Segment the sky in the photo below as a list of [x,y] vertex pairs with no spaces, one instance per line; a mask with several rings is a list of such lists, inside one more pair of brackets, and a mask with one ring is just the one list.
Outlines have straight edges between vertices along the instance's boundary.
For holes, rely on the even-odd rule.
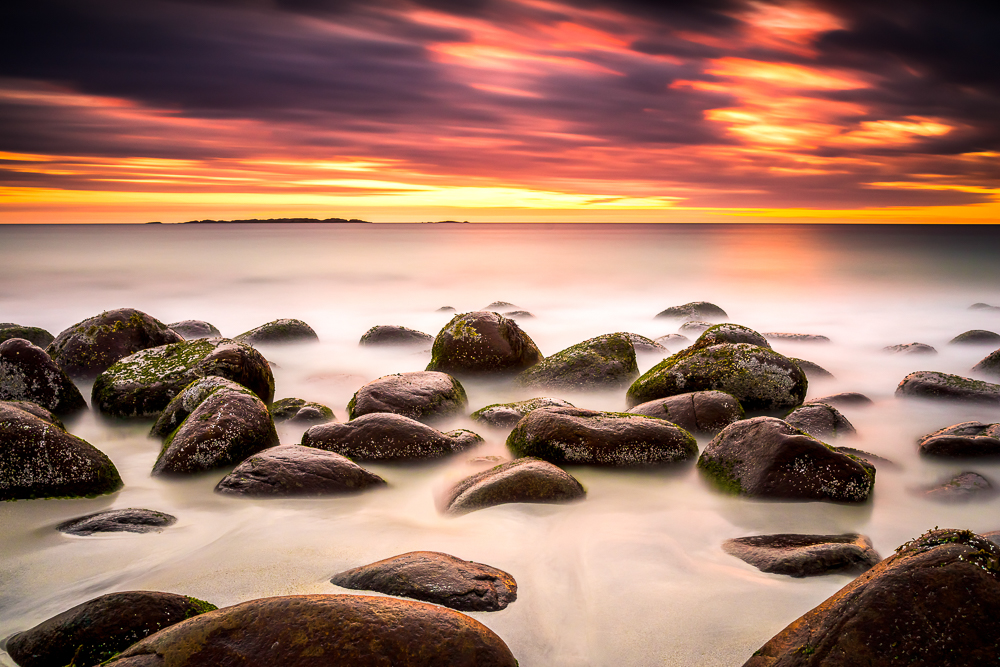
[[190,0],[31,0],[0,8],[0,223],[115,223],[280,217],[359,218],[383,223],[440,220],[552,222],[766,222],[993,223],[1000,221],[1000,4],[987,11],[968,4],[903,0],[642,2],[638,0]]

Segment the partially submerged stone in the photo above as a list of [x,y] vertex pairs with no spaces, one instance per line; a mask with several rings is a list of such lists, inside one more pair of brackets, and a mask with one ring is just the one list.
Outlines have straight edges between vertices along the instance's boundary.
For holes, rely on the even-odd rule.
[[514,310],[512,311],[507,311],[503,313],[505,317],[512,319],[534,319],[535,317],[531,312],[523,310]]
[[267,407],[275,423],[286,422],[297,424],[317,424],[336,420],[332,409],[324,405],[297,398],[285,398],[274,402]]
[[438,552],[417,551],[403,554],[335,574],[330,581],[335,585],[354,590],[366,590],[438,604],[462,611],[497,611],[505,608],[516,599],[517,583],[511,575],[499,569]]
[[845,392],[837,394],[829,395],[823,397],[812,399],[810,403],[825,403],[837,407],[865,407],[873,405],[873,401],[864,394],[857,392]]
[[870,569],[881,560],[868,537],[854,533],[837,535],[780,534],[744,537],[727,540],[723,545],[723,550],[764,572],[799,577],[814,576],[835,573],[856,573]]
[[847,418],[834,407],[826,403],[816,402],[808,402],[791,412],[785,419],[787,423],[817,438],[821,438],[857,435],[856,429]]
[[311,342],[315,342],[319,340],[315,331],[304,321],[296,319],[279,319],[267,323],[236,336],[235,340],[254,345],[264,344],[269,345]]
[[180,335],[187,340],[202,338],[221,337],[221,332],[213,325],[205,321],[197,320],[185,320],[166,325],[172,330]]
[[363,334],[359,342],[359,346],[382,347],[428,347],[433,343],[434,337],[428,334],[402,326],[388,325],[379,325],[371,328]]
[[485,311],[504,312],[519,308],[518,306],[512,303],[504,301],[494,301],[480,310]]
[[280,445],[249,456],[216,485],[215,491],[222,494],[261,497],[314,497],[357,493],[372,487],[385,486],[385,480],[361,467],[342,455],[302,445]]
[[677,395],[646,402],[629,408],[628,413],[639,414],[664,419],[675,424],[691,433],[713,435],[729,424],[744,418],[744,411],[738,400],[725,392],[715,391],[701,391]]
[[869,463],[840,452],[783,421],[772,417],[757,417],[736,422],[725,428],[707,445],[698,461],[698,469],[714,486],[726,492],[755,498],[852,503],[866,502],[875,482],[875,468]]
[[625,332],[625,334],[632,344],[636,354],[657,354],[665,352],[666,348],[658,342],[644,336],[638,334]]
[[971,370],[978,373],[993,377],[1000,377],[1000,348],[988,355],[975,366]]
[[147,314],[131,308],[107,311],[78,323],[58,334],[46,350],[54,362],[64,370],[71,378],[87,380],[96,377],[116,362],[138,351],[183,341],[182,336],[169,329],[165,324]]
[[515,379],[516,384],[536,389],[565,391],[621,390],[629,386],[639,375],[634,346],[626,333],[614,333],[599,336],[579,343],[554,354],[521,372]]
[[894,461],[867,451],[847,446],[834,446],[834,450],[868,462],[877,468],[894,467],[899,466]]
[[973,472],[962,472],[942,484],[923,489],[923,496],[929,500],[944,503],[964,503],[989,499],[995,495],[995,491],[991,483],[983,476]]
[[25,339],[13,338],[0,342],[0,401],[28,401],[41,406],[60,416],[70,416],[87,409],[87,404],[79,390],[62,369],[54,363],[45,351]]
[[799,366],[809,380],[814,380],[835,379],[834,375],[820,365],[810,361],[799,358],[789,357],[790,360]]
[[688,337],[678,333],[673,333],[658,337],[653,341],[665,348],[672,348],[677,349],[685,347],[690,344],[690,340]]
[[691,434],[668,421],[634,414],[554,407],[537,409],[527,414],[513,429],[506,441],[508,449],[517,457],[537,457],[556,464],[582,464],[602,466],[641,466],[674,464],[689,460],[697,455],[697,443]]
[[216,609],[215,605],[190,597],[171,593],[148,591],[129,591],[103,595],[78,605],[51,618],[28,630],[16,634],[7,641],[6,650],[20,667],[51,667],[67,665],[96,665],[108,659],[142,639],[176,623]]
[[515,322],[494,312],[478,311],[455,316],[437,335],[432,346],[432,358],[425,370],[443,372],[462,377],[469,376],[480,377],[513,375],[541,361],[543,357],[535,344],[528,335],[521,330]]
[[47,330],[37,327],[24,326],[12,323],[2,323],[0,326],[0,342],[15,338],[24,339],[37,346],[44,349],[54,340],[54,336]]
[[894,354],[917,355],[932,355],[937,354],[937,350],[932,346],[921,343],[915,342],[907,344],[901,344],[884,347],[883,352]]
[[924,436],[918,440],[918,449],[922,455],[939,458],[991,458],[1000,457],[1000,424],[969,421],[950,426]]
[[388,375],[369,382],[357,391],[347,405],[349,419],[372,413],[390,413],[399,414],[426,423],[433,423],[464,415],[469,407],[465,390],[459,381],[447,373],[432,371],[420,371]]
[[699,335],[712,326],[712,323],[699,320],[692,320],[684,323],[679,327],[678,332],[682,334],[695,335]]
[[980,302],[972,305],[967,310],[972,310],[1000,312],[1000,306],[995,306]]
[[461,481],[452,488],[443,501],[441,509],[444,513],[458,515],[498,505],[512,503],[563,503],[583,499],[586,493],[579,481],[567,472],[549,462],[533,457],[524,457],[501,464],[490,469],[473,475]]
[[470,417],[473,421],[481,422],[497,428],[512,428],[520,419],[533,410],[544,407],[575,407],[570,403],[561,399],[546,397],[539,397],[516,402],[495,404],[489,405],[473,413]]
[[918,371],[909,374],[900,382],[894,394],[898,397],[915,397],[938,400],[953,401],[962,401],[992,405],[1000,405],[1000,385],[950,374],[933,371]]
[[150,431],[150,436],[162,439],[166,438],[182,424],[188,417],[206,398],[220,390],[226,390],[252,394],[249,389],[235,382],[219,376],[209,376],[195,380],[181,390],[167,405],[162,411]]
[[[1000,334],[986,330],[970,330],[960,334],[949,341],[948,344],[975,345],[1000,345]],[[4,333],[0,330],[0,334]]]
[[175,516],[153,510],[133,508],[100,511],[99,512],[68,520],[58,525],[56,530],[69,534],[81,536],[88,536],[95,533],[122,532],[142,533],[159,532],[164,528],[174,524],[177,520]]
[[695,319],[700,320],[717,320],[729,318],[724,310],[718,306],[709,302],[699,301],[701,302],[691,302],[682,305],[669,307],[656,315],[656,318],[670,318],[679,319],[683,318],[689,320]]
[[748,327],[733,323],[721,323],[713,326],[703,332],[691,347],[700,349],[723,343],[746,343],[764,348],[771,349],[771,345],[763,335]]
[[410,418],[390,413],[371,413],[345,423],[329,423],[311,427],[302,436],[302,445],[338,453],[359,461],[409,462],[438,459],[470,448],[483,442],[482,438],[471,431],[460,429],[444,433]]
[[830,339],[827,336],[814,334],[793,333],[779,332],[767,332],[762,334],[767,340],[774,340],[798,342],[821,343],[829,343]]

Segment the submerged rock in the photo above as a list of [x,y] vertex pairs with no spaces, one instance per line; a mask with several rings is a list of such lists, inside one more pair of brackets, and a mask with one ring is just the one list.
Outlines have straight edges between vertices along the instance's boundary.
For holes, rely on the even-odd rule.
[[655,318],[671,318],[693,320],[712,320],[727,319],[728,316],[724,310],[716,305],[708,302],[692,302],[685,304],[668,308],[657,314]]
[[875,481],[875,468],[871,464],[838,451],[779,419],[768,417],[758,417],[736,422],[722,430],[706,447],[698,461],[698,468],[717,488],[730,493],[758,498],[859,503],[868,500]]
[[876,565],[882,559],[875,551],[869,538],[858,534],[824,535],[789,534],[773,534],[729,539],[722,545],[725,551],[764,572],[799,577],[812,576],[846,572],[852,573],[867,570]]
[[103,595],[76,606],[10,638],[5,649],[20,667],[49,667],[67,665],[97,665],[144,638],[181,621],[215,609],[214,605],[191,597],[170,593],[147,591],[129,591]]
[[976,310],[989,311],[1000,312],[1000,306],[995,306],[980,302],[972,305],[967,310]]
[[302,435],[302,445],[339,453],[353,460],[368,461],[403,462],[436,459],[463,451],[483,442],[482,438],[471,431],[460,429],[443,433],[410,418],[390,413],[371,413],[345,423],[332,423],[313,426]]
[[834,450],[868,462],[877,468],[890,467],[897,467],[896,463],[886,458],[866,451],[851,447],[843,446],[834,446]]
[[519,308],[518,306],[512,303],[504,301],[494,301],[480,310],[484,311],[505,312],[505,311]]
[[458,515],[498,505],[512,503],[565,503],[585,498],[586,493],[582,485],[571,475],[553,464],[534,457],[523,457],[494,467],[466,478],[454,486],[443,501],[441,509],[447,514]]
[[518,385],[538,389],[571,391],[614,390],[626,389],[639,375],[634,346],[626,333],[614,333],[599,336],[579,343],[554,354],[521,372],[514,380]]
[[806,375],[809,380],[814,380],[835,379],[834,375],[820,365],[810,361],[798,358],[789,357],[789,359],[797,365]]
[[686,461],[697,455],[697,442],[688,432],[667,421],[634,414],[554,407],[537,409],[527,414],[513,429],[506,441],[508,449],[517,457],[537,457],[555,464],[583,464],[603,466],[636,466],[672,464]]
[[1000,456],[1000,424],[995,423],[989,424],[977,421],[969,421],[950,426],[924,436],[918,440],[919,451],[922,455],[943,458],[988,458]]
[[71,519],[56,526],[58,531],[74,535],[85,536],[95,533],[116,532],[125,532],[140,533],[159,532],[163,528],[174,524],[178,520],[174,516],[161,512],[145,509],[130,508],[126,509],[108,510]]
[[1000,582],[996,579],[1000,570],[1000,549],[991,542],[968,531],[934,530],[898,548],[896,553],[873,567],[825,601],[789,625],[753,654],[743,667],[788,667],[793,666],[854,667],[858,665],[988,665],[1000,661],[1000,649],[996,640],[1000,633]]
[[514,310],[512,311],[508,311],[503,313],[505,317],[512,319],[534,319],[535,317],[531,312],[522,310]]
[[28,401],[43,407],[60,416],[69,416],[87,409],[87,404],[79,390],[62,369],[54,363],[45,351],[25,339],[13,338],[0,342],[0,401]]
[[505,608],[516,599],[517,584],[511,575],[499,569],[438,552],[418,551],[403,554],[336,574],[329,580],[335,585],[354,590],[367,590],[434,603],[462,611],[497,611]]
[[468,407],[468,400],[465,390],[459,381],[446,373],[431,371],[421,371],[388,375],[369,382],[357,391],[347,405],[349,419],[372,413],[392,413],[401,415],[426,423],[430,423],[464,415]]
[[634,349],[637,354],[652,353],[662,353],[666,351],[666,348],[658,342],[644,336],[633,333],[625,333],[632,344]]
[[47,347],[54,339],[53,335],[45,329],[34,327],[23,326],[11,323],[4,323],[0,325],[0,342],[15,338],[24,339],[36,346],[43,348]]
[[359,342],[359,346],[409,347],[426,347],[432,344],[434,337],[428,334],[402,326],[388,325],[379,325],[371,328],[362,336]]
[[988,499],[995,495],[994,487],[985,477],[973,472],[962,472],[942,484],[925,489],[923,493],[924,497],[930,500],[943,503],[963,503]]
[[626,412],[664,419],[692,433],[714,435],[727,425],[744,417],[744,411],[738,400],[725,392],[715,391],[702,391],[676,395],[647,402],[629,408]]
[[827,336],[812,334],[773,332],[769,332],[761,334],[768,340],[775,340],[799,342],[822,343],[827,343],[831,341]]
[[473,413],[470,417],[473,421],[481,422],[497,428],[512,428],[520,419],[533,410],[544,407],[574,407],[570,402],[560,399],[545,397],[539,397],[516,402],[496,404],[489,405]]
[[770,349],[772,345],[759,333],[742,325],[730,323],[715,324],[700,335],[691,347],[700,349],[723,343],[744,343]]
[[213,325],[207,322],[199,320],[185,320],[166,325],[172,330],[187,340],[202,338],[221,337],[221,332]]
[[[1000,344],[1000,334],[991,331],[983,330],[970,330],[958,335],[950,340],[948,344],[963,344],[976,345],[980,344],[989,345],[996,345]],[[0,334],[4,333],[0,330]]]
[[228,665],[237,659],[248,667],[279,665],[283,667],[314,667],[318,665],[342,665],[354,667],[425,667],[431,665],[454,667],[516,667],[517,663],[507,646],[495,633],[467,615],[439,606],[410,600],[358,595],[300,595],[252,600],[186,620],[132,646],[107,665],[117,667],[148,667],[155,664],[176,667],[202,667],[208,665]]
[[894,354],[917,355],[932,355],[937,354],[937,350],[931,346],[926,344],[914,342],[915,343],[893,345],[883,348],[883,352]]
[[332,452],[299,445],[282,445],[267,449],[251,456],[238,465],[233,471],[219,482],[215,489],[217,493],[259,497],[290,497],[338,495],[356,493],[375,486],[385,486],[385,480],[359,466],[346,457]]
[[963,401],[996,405],[1000,405],[1000,385],[935,371],[918,371],[909,374],[900,382],[894,394],[898,397],[915,397],[951,401]]
[[315,331],[304,321],[296,319],[279,319],[264,324],[235,337],[235,340],[256,346],[262,344],[269,345],[314,342],[318,342],[318,337]]
[[693,320],[684,323],[679,327],[678,332],[682,334],[701,334],[713,325],[709,322]]
[[494,312],[478,311],[455,316],[438,334],[432,346],[432,358],[425,370],[443,372],[458,376],[501,376],[515,374],[541,361],[542,355],[533,341],[514,322]]
[[819,402],[810,402],[804,404],[789,414],[785,419],[788,424],[807,433],[813,437],[820,438],[856,435],[856,430],[848,419],[834,407],[828,404]]
[[182,337],[154,318],[135,309],[124,308],[105,312],[97,316],[89,318],[61,332],[46,349],[52,360],[72,378],[88,380],[94,378],[119,360],[141,350],[183,341]]
[[690,339],[682,334],[676,333],[671,333],[657,338],[653,341],[662,346],[666,349],[671,347],[676,349],[685,347],[690,344]]
[[837,407],[845,407],[843,406],[854,407],[870,406],[874,403],[870,398],[863,394],[858,392],[845,392],[837,394],[830,395],[810,400],[810,403],[825,403]]
[[989,376],[1000,377],[1000,348],[987,356],[970,370]]
[[276,401],[267,407],[275,423],[284,422],[299,424],[315,424],[324,423],[336,420],[333,411],[327,406],[297,398],[287,398]]

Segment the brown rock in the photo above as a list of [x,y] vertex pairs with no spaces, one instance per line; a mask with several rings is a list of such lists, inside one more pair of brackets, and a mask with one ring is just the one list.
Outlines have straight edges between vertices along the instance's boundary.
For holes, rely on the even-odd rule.
[[496,376],[513,375],[541,361],[543,356],[533,341],[518,326],[515,322],[494,312],[478,311],[455,316],[438,334],[432,346],[432,359],[425,370],[440,371],[461,377],[470,376]]
[[60,416],[69,416],[87,409],[87,404],[79,390],[63,370],[53,362],[45,351],[24,339],[14,338],[0,342],[0,401],[26,401],[34,403]]
[[468,400],[465,390],[459,381],[446,373],[431,371],[420,371],[388,375],[367,383],[356,392],[347,406],[349,420],[371,413],[390,413],[402,415],[426,423],[432,423],[458,416],[464,416],[468,407]]
[[857,435],[856,430],[847,418],[834,407],[826,403],[814,402],[809,402],[792,411],[785,419],[787,423],[817,438]]
[[558,503],[575,501],[584,498],[586,493],[581,484],[573,476],[549,462],[533,457],[524,457],[497,466],[469,477],[455,485],[443,502],[442,511],[449,514],[463,514],[485,508],[508,503]]
[[311,427],[302,436],[302,445],[339,453],[355,461],[407,462],[436,459],[465,450],[484,441],[477,434],[461,429],[443,433],[431,427],[406,417],[390,413],[371,413],[345,423],[329,423]]
[[222,494],[261,497],[313,497],[356,493],[375,486],[386,486],[384,479],[366,470],[349,459],[336,453],[299,445],[283,445],[270,448],[250,456],[219,482],[214,491]]
[[714,435],[727,425],[745,417],[742,407],[737,399],[727,393],[719,391],[702,391],[688,393],[650,401],[629,408],[626,412],[664,419],[692,433]]
[[723,545],[723,549],[728,553],[750,564],[764,572],[799,577],[822,575],[832,573],[864,571],[876,565],[881,559],[874,550],[868,537],[857,534],[827,535],[774,534],[729,539]]
[[922,455],[943,458],[987,458],[1000,456],[1000,424],[987,424],[976,420],[953,425],[922,437],[918,442],[919,451]]

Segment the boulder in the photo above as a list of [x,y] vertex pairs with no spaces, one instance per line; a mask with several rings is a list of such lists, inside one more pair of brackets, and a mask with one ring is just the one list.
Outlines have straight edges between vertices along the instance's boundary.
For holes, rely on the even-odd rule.
[[990,458],[1000,456],[1000,424],[995,423],[989,424],[976,421],[969,421],[950,426],[924,436],[918,440],[919,453],[926,456],[941,458]]
[[699,335],[712,326],[710,322],[695,320],[684,322],[679,328],[678,331],[680,334]]
[[0,343],[0,401],[26,401],[34,403],[60,416],[70,416],[87,409],[87,404],[79,390],[63,370],[53,362],[45,351],[25,339],[11,338]]
[[505,608],[516,599],[517,584],[511,575],[499,569],[438,552],[418,551],[407,553],[348,570],[335,575],[330,580],[333,584],[352,590],[366,590],[433,603],[462,611],[497,611]]
[[166,325],[172,330],[187,340],[203,338],[221,337],[221,332],[213,325],[207,322],[199,320],[186,320]]
[[701,349],[724,343],[744,343],[770,349],[772,345],[759,333],[742,325],[731,323],[721,323],[713,326],[703,332],[691,347]]
[[267,407],[275,423],[286,422],[297,424],[317,424],[336,420],[332,409],[324,405],[297,398],[285,398],[274,402]]
[[439,308],[434,312],[456,312],[455,308],[451,306],[443,306]]
[[948,503],[962,503],[985,500],[995,496],[993,485],[984,477],[974,472],[963,472],[943,483],[923,490],[924,497],[935,502]]
[[779,419],[768,417],[757,417],[736,422],[723,429],[705,448],[698,462],[698,467],[704,476],[719,489],[734,494],[757,498],[855,503],[868,501],[875,479],[875,468],[869,463],[838,451]]
[[806,375],[807,379],[814,380],[835,379],[834,375],[820,365],[810,361],[798,358],[789,357],[789,359],[801,368]]
[[497,428],[512,428],[520,419],[533,410],[544,407],[575,407],[570,403],[561,399],[542,397],[515,402],[489,405],[473,413],[470,417],[473,421],[484,423]]
[[183,341],[182,337],[151,316],[131,308],[124,308],[105,312],[97,316],[89,318],[61,332],[46,349],[52,360],[72,378],[86,380],[93,379],[119,360],[141,350]]
[[12,403],[0,402],[0,500],[64,497],[92,497],[118,491],[122,486],[122,480],[113,462],[102,452],[85,441],[44,420]]
[[503,312],[519,308],[518,306],[512,303],[504,301],[494,301],[480,310],[484,311]]
[[79,517],[63,522],[56,527],[58,531],[73,535],[86,536],[96,533],[117,532],[147,533],[152,532],[158,532],[176,522],[176,517],[165,513],[146,509],[129,508],[125,509],[108,510]]
[[785,417],[785,421],[794,427],[803,431],[816,438],[821,438],[856,435],[856,430],[848,419],[834,407],[826,403],[810,402],[804,404]]
[[64,425],[58,417],[49,410],[35,403],[28,401],[2,401],[7,405],[18,408],[35,416],[50,424],[54,425],[63,430],[66,430]]
[[830,339],[827,336],[812,334],[775,332],[769,332],[761,334],[768,340],[774,340],[798,342],[823,343],[829,343]]
[[534,319],[535,317],[531,312],[522,310],[514,310],[512,311],[508,311],[503,313],[506,318],[513,319]]
[[490,469],[473,475],[461,481],[452,488],[442,502],[440,508],[443,513],[458,515],[498,505],[512,503],[562,503],[583,499],[586,493],[582,485],[571,475],[553,464],[534,457],[524,457],[498,465]]
[[302,445],[339,453],[353,460],[388,462],[408,462],[441,458],[470,448],[483,442],[482,438],[471,431],[460,429],[443,433],[410,418],[390,413],[371,413],[345,423],[329,423],[311,427],[302,436]]
[[657,314],[655,318],[665,318],[695,320],[712,320],[727,319],[728,316],[725,311],[713,303],[703,302],[692,302],[677,306],[670,307]]
[[109,663],[108,667],[150,667],[154,665],[185,667],[239,664],[248,667],[314,667],[318,665],[343,665],[353,667],[425,667],[433,664],[451,667],[516,667],[517,662],[506,645],[495,633],[470,617],[453,610],[421,602],[384,597],[349,595],[297,595],[253,600],[198,616],[170,627],[130,647]]
[[678,333],[673,333],[658,337],[653,341],[665,348],[674,348],[676,349],[685,347],[690,344],[690,340],[688,337]]
[[367,383],[354,394],[347,407],[349,420],[371,413],[392,413],[402,415],[427,424],[465,415],[468,408],[468,400],[465,390],[459,381],[447,373],[432,371],[419,371],[388,375]]
[[691,433],[713,435],[729,424],[745,417],[744,412],[738,400],[725,392],[715,391],[701,391],[676,395],[639,404],[628,409],[628,413],[644,415],[664,419],[673,423]]
[[204,377],[217,376],[231,380],[253,391],[266,404],[273,401],[274,387],[273,375],[265,358],[250,345],[223,338],[211,338],[186,341],[141,351],[120,360],[97,377],[92,392],[92,405],[105,415],[122,418],[146,418],[158,416],[173,398],[194,381]]
[[502,376],[515,374],[541,361],[542,355],[533,341],[514,322],[494,312],[478,311],[455,316],[438,334],[432,346],[432,358],[425,370],[443,372],[458,376]]
[[917,355],[932,355],[937,354],[937,350],[931,346],[926,344],[914,342],[915,343],[901,344],[884,347],[883,352],[894,354]]
[[252,394],[250,390],[243,386],[228,379],[216,376],[209,376],[194,381],[186,387],[170,401],[160,414],[150,431],[150,436],[162,439],[166,438],[180,426],[188,417],[207,397],[220,390],[226,390]]
[[799,577],[822,575],[833,573],[856,573],[867,570],[876,565],[882,558],[874,551],[870,538],[857,534],[825,535],[786,534],[773,534],[729,539],[722,545],[725,552],[746,562],[764,572]]
[[253,455],[242,462],[215,487],[215,491],[222,494],[261,497],[315,497],[356,493],[375,486],[386,486],[385,480],[357,465],[347,458],[336,453],[299,445],[283,445],[273,447]]
[[975,366],[971,370],[975,372],[994,377],[1000,377],[1000,348],[988,355]]
[[169,593],[149,591],[129,591],[103,595],[78,605],[10,638],[5,649],[20,667],[51,667],[97,665],[144,638],[174,624],[215,609],[214,605],[191,597]]
[[[979,345],[1000,345],[1000,334],[991,331],[983,330],[970,330],[958,335],[949,341],[948,344]],[[0,331],[0,335],[2,335],[3,331]]]
[[268,345],[297,343],[318,342],[318,337],[316,333],[307,323],[297,319],[279,319],[267,323],[236,336],[235,340],[256,346],[261,344]]
[[638,354],[648,353],[655,354],[666,352],[666,348],[659,343],[649,338],[633,333],[625,333],[632,344],[635,351]]
[[830,395],[810,400],[811,403],[825,403],[837,407],[865,407],[873,405],[873,401],[864,394],[857,392],[845,392],[837,394]]
[[614,333],[599,336],[574,345],[550,356],[519,373],[514,382],[521,386],[535,389],[565,391],[619,390],[627,388],[639,375],[634,346],[626,333]]
[[386,347],[428,347],[433,343],[434,337],[428,334],[402,326],[386,325],[379,325],[371,328],[362,336],[359,342],[359,346]]
[[1000,566],[1000,549],[990,541],[968,531],[934,530],[907,544],[784,629],[753,654],[743,667],[854,667],[860,665],[989,665],[1000,661],[1000,582],[996,579]]
[[34,327],[23,326],[11,323],[0,324],[0,342],[15,338],[23,339],[41,348],[45,348],[54,340],[54,336],[45,329]]
[[517,457],[533,456],[557,464],[583,464],[603,466],[635,466],[672,464],[687,461],[697,455],[697,442],[688,432],[667,421],[636,414],[597,411],[565,407],[539,408],[527,414],[513,429],[506,441],[508,449]]
[[894,393],[898,397],[916,397],[936,400],[959,401],[992,405],[1000,405],[1000,385],[954,375],[932,371],[919,371],[908,374],[900,383]]

